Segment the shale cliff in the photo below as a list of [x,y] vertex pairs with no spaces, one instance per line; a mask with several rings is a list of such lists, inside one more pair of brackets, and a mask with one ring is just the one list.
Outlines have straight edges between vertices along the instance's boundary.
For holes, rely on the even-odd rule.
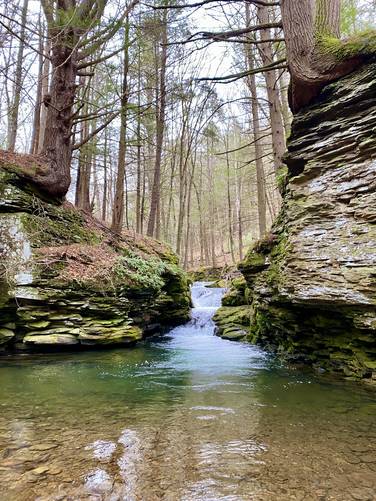
[[295,361],[305,361],[323,369],[337,370],[349,376],[376,380],[376,63],[371,63],[345,78],[326,87],[315,103],[295,116],[285,161],[287,168],[284,176],[280,176],[284,200],[281,212],[270,234],[251,249],[239,267],[247,282],[243,290],[236,285],[224,299],[225,307],[216,314],[220,335],[230,326],[224,320],[224,315],[231,315],[231,308],[248,308],[249,313],[246,321],[232,318],[233,330],[242,331],[248,340],[274,350]]
[[52,348],[56,349],[111,345],[126,345],[142,338],[143,334],[154,332],[163,324],[174,324],[188,320],[190,303],[188,282],[185,273],[179,268],[177,258],[168,247],[154,240],[127,232],[120,238],[87,214],[78,211],[68,203],[61,205],[39,198],[32,186],[28,185],[17,176],[17,166],[11,160],[4,170],[0,168],[0,352]]

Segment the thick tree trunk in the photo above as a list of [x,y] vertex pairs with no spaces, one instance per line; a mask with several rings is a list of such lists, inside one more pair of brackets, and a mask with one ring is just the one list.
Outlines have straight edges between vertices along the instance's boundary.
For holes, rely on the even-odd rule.
[[290,0],[281,0],[281,10],[286,44],[288,64],[291,77],[290,97],[290,107],[294,113],[311,102],[319,93],[325,85],[351,72],[359,64],[361,57],[357,56],[340,61],[333,55],[322,52],[322,45],[323,37],[329,36],[338,38],[340,29],[340,0]]

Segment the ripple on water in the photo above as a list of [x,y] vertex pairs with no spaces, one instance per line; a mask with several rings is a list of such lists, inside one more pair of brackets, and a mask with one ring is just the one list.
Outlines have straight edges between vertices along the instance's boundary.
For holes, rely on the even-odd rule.
[[374,394],[352,383],[329,381],[303,372],[282,367],[257,347],[222,340],[213,335],[212,313],[219,301],[222,292],[196,284],[192,290],[196,308],[189,323],[171,330],[166,337],[153,338],[133,349],[68,354],[48,355],[38,358],[8,358],[0,363],[0,501],[100,500],[153,501],[263,501],[318,500],[343,501],[376,499],[376,406]]

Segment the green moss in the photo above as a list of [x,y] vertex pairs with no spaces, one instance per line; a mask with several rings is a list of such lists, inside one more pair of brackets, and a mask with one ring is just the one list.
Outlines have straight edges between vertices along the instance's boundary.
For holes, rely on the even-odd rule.
[[217,310],[213,318],[216,325],[216,334],[227,339],[231,339],[236,340],[244,338],[245,336],[249,334],[253,313],[252,307],[247,305],[233,307],[223,306]]
[[36,213],[23,216],[22,221],[29,238],[33,247],[37,247],[63,245],[69,245],[74,243],[91,244],[96,244],[100,243],[101,239],[99,235],[86,227],[80,213],[76,211],[72,211],[57,207],[54,207],[52,211],[50,206],[48,212],[44,213],[41,207]]
[[283,194],[286,188],[288,171],[288,167],[286,165],[282,165],[277,171],[276,176],[276,183],[279,190],[281,194]]
[[[8,172],[9,173],[13,173],[22,176],[22,175],[25,171],[25,167],[15,162],[14,162],[7,161],[2,163],[1,168]],[[27,174],[31,176],[35,175],[40,168],[36,163],[34,164],[28,165],[27,172]]]
[[246,255],[243,261],[239,263],[238,267],[240,271],[244,273],[253,271],[254,272],[260,271],[260,270],[264,269],[265,265],[265,256],[251,249]]
[[284,268],[286,261],[287,256],[291,245],[289,241],[286,233],[281,233],[278,238],[278,242],[272,249],[270,255],[271,262],[269,267],[265,273],[265,280],[271,287],[276,288],[283,283],[284,275]]
[[175,264],[156,258],[145,259],[128,250],[127,254],[119,257],[112,270],[114,277],[114,283],[120,286],[125,281],[127,287],[131,286],[135,288],[147,289],[155,293],[160,292],[165,285],[169,283],[169,293],[181,293],[183,289],[188,289],[188,284],[187,277],[183,271]]
[[318,43],[322,53],[334,56],[338,61],[358,56],[371,56],[376,54],[376,30],[368,30],[356,34],[344,40],[339,39],[331,36],[323,35],[318,38]]

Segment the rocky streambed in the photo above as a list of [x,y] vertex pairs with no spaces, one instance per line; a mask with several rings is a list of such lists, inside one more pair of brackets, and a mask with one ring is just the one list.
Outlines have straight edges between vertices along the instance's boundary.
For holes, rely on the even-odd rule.
[[309,499],[324,499],[336,501],[373,500],[376,487],[376,405],[373,391],[352,382],[324,379],[307,371],[288,368],[260,348],[248,343],[234,343],[214,335],[213,315],[220,304],[222,290],[206,288],[204,284],[196,284],[192,289],[194,308],[189,322],[168,331],[162,336],[152,336],[131,348],[34,355],[23,354],[0,358],[0,499],[10,501],[55,501],[69,499],[84,501],[146,500],[199,501],[217,500],[258,501],[285,501]]

